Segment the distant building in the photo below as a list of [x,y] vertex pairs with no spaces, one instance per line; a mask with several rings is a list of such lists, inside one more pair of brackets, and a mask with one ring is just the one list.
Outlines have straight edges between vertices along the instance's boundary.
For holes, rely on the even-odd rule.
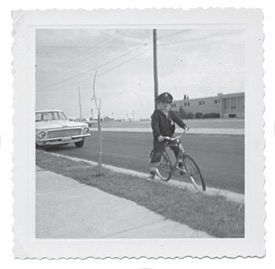
[[245,97],[245,93],[221,94],[221,93],[216,96],[200,98],[190,99],[185,94],[183,100],[174,100],[170,108],[174,111],[180,112],[180,111],[184,110],[184,113],[189,114],[193,113],[194,117],[198,112],[204,115],[212,113],[219,114],[219,118],[244,118]]

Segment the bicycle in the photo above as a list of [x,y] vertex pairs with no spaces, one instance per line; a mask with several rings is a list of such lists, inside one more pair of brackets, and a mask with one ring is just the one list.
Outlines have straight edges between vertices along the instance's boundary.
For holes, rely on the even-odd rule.
[[[188,177],[188,178],[194,186],[197,189],[201,191],[206,191],[206,185],[199,168],[195,161],[189,154],[185,152],[180,139],[186,132],[190,128],[186,128],[182,134],[173,138],[169,137],[164,137],[165,142],[165,147],[162,155],[161,160],[156,170],[156,173],[162,181],[170,181],[172,174],[173,176],[177,170],[182,175]],[[179,147],[180,152],[174,164],[169,156],[167,151],[167,147],[169,147],[169,141],[176,141]],[[183,169],[178,166],[181,156],[183,161]],[[152,150],[151,155],[152,157],[153,152]]]

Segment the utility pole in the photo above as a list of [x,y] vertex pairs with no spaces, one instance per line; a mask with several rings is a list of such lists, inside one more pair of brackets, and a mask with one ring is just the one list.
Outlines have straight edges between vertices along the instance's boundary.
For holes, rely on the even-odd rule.
[[79,104],[80,116],[80,121],[82,121],[82,113],[81,104],[81,100],[80,87],[78,87],[79,100]]
[[135,120],[134,109],[133,111],[133,122]]
[[[158,95],[158,80],[157,63],[157,30],[155,29],[153,29],[153,59],[154,75],[154,104],[155,102],[155,100]],[[156,104],[155,103],[155,108],[156,108]]]

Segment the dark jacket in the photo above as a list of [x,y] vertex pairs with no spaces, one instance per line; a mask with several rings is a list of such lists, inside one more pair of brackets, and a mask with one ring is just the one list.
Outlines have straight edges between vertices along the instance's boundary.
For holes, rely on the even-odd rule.
[[175,123],[177,123],[181,128],[185,128],[186,124],[180,118],[176,113],[170,110],[167,116],[162,112],[160,110],[156,109],[151,117],[151,126],[153,130],[153,135],[156,140],[160,136],[171,136],[174,134],[175,130]]

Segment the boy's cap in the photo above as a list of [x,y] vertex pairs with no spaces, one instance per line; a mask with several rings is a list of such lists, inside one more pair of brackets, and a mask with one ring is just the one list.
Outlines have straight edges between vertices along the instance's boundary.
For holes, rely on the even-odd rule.
[[173,98],[171,94],[167,92],[165,92],[163,93],[156,97],[155,103],[156,102],[172,102],[173,100]]

